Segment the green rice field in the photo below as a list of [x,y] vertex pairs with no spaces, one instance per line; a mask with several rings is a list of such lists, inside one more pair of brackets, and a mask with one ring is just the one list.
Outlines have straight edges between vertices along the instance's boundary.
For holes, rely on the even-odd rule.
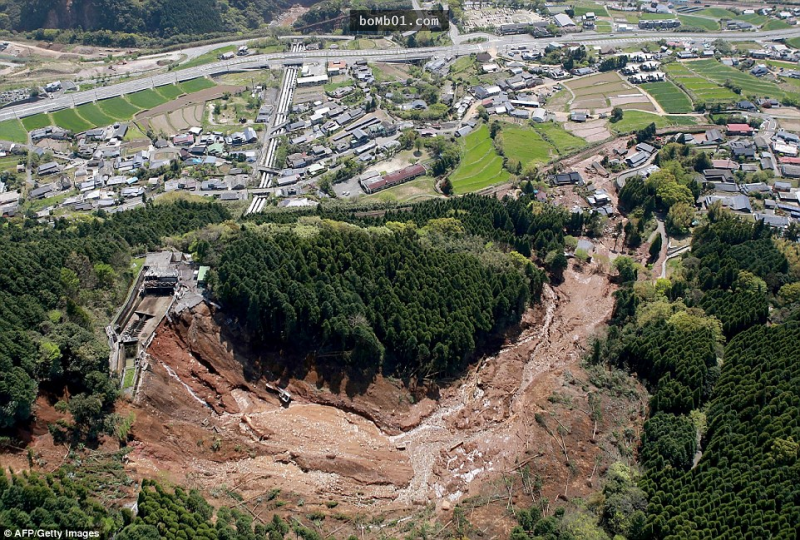
[[81,105],[75,109],[78,115],[95,127],[104,126],[114,123],[115,119],[108,116],[94,103],[90,103]]
[[27,143],[27,137],[28,133],[19,120],[14,119],[0,122],[0,140],[23,144]]
[[53,122],[49,115],[41,113],[31,116],[25,117],[21,120],[22,124],[27,131],[30,131],[44,127],[46,127],[53,124]]
[[508,124],[503,126],[502,132],[503,140],[503,148],[505,156],[510,159],[517,159],[520,163],[524,165],[530,162],[539,162],[544,163],[550,160],[551,152],[553,148],[542,136],[538,131],[513,125]]
[[140,111],[141,109],[131,104],[123,97],[116,97],[98,102],[98,105],[102,111],[115,120],[127,120],[133,117],[133,115]]
[[203,77],[182,82],[178,86],[181,90],[186,93],[191,93],[195,92],[216,86],[212,81],[204,77]]
[[564,129],[558,124],[549,122],[539,124],[535,124],[533,129],[541,135],[554,149],[559,154],[564,154],[583,147],[587,144],[585,140],[570,133]]
[[170,84],[168,85],[160,86],[155,89],[157,92],[169,100],[175,99],[184,93],[182,90],[175,85]]
[[78,133],[95,127],[95,126],[80,116],[75,109],[65,109],[52,113],[52,117],[55,124],[74,133]]
[[678,62],[665,65],[665,70],[669,77],[677,84],[683,87],[691,96],[695,102],[730,102],[738,100],[739,96],[716,82],[711,81],[701,76],[687,66],[695,63],[676,63]]
[[688,113],[693,111],[692,103],[689,97],[683,91],[670,81],[647,83],[641,85],[641,88],[648,92],[659,104],[667,113]]
[[664,116],[647,112],[634,110],[625,110],[623,119],[615,123],[609,123],[610,129],[618,134],[629,133],[645,128],[651,123],[655,123],[658,128],[673,126],[682,126],[695,125],[696,121],[694,117],[680,116]]
[[720,23],[716,20],[688,15],[678,14],[678,18],[684,26],[703,28],[707,30],[720,30]]
[[127,95],[126,97],[131,104],[141,109],[149,109],[165,103],[170,100],[158,92],[152,89],[148,89]]
[[507,181],[510,174],[502,168],[503,159],[495,152],[487,125],[483,125],[465,137],[462,143],[462,159],[458,167],[450,177],[455,193],[459,194],[477,191],[489,186]]

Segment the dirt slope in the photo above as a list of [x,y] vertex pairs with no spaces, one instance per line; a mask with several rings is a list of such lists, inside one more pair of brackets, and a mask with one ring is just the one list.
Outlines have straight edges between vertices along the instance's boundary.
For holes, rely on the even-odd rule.
[[642,403],[636,388],[624,396],[605,395],[600,400],[603,413],[596,424],[589,414],[588,394],[599,390],[581,366],[586,340],[609,318],[613,306],[612,287],[605,276],[586,269],[569,268],[563,285],[545,289],[543,304],[525,314],[519,336],[494,356],[483,359],[451,386],[411,392],[399,382],[378,376],[367,388],[317,372],[311,366],[298,377],[283,377],[295,400],[286,408],[264,387],[275,366],[234,343],[220,315],[201,305],[160,327],[149,351],[150,361],[136,401],[135,450],[130,457],[130,469],[137,475],[172,479],[213,493],[222,487],[235,488],[246,500],[257,500],[276,487],[304,503],[298,512],[334,499],[340,512],[401,513],[435,503],[439,512],[447,512],[455,502],[471,502],[473,519],[504,535],[512,524],[504,509],[507,503],[526,504],[545,496],[549,501],[587,495],[605,466],[625,452],[624,426],[632,432],[640,426]]

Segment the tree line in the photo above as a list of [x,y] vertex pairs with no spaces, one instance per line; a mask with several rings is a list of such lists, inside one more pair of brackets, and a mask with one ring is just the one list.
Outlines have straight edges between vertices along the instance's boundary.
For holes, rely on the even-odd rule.
[[[97,422],[111,407],[116,397],[117,384],[108,375],[108,352],[105,337],[99,329],[122,300],[133,277],[130,271],[132,254],[146,252],[159,246],[164,236],[179,234],[229,218],[227,211],[220,205],[179,202],[172,205],[151,206],[109,216],[102,214],[86,221],[72,222],[60,219],[52,227],[29,220],[3,220],[0,229],[0,250],[3,254],[3,263],[0,267],[0,429],[9,429],[30,418],[34,401],[40,388],[60,396],[66,388],[72,397],[73,417],[85,420],[84,427],[93,432]],[[99,322],[93,313],[102,314]]]

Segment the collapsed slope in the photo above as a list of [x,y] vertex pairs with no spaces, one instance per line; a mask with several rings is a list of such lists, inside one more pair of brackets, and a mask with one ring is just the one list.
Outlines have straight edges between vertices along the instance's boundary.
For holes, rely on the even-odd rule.
[[[614,431],[616,424],[639,426],[641,403],[637,397],[603,398],[604,417],[596,427],[585,411],[588,392],[597,391],[580,366],[585,339],[609,317],[612,306],[611,287],[604,276],[567,270],[563,286],[545,289],[543,305],[525,312],[518,337],[492,356],[483,359],[451,385],[411,391],[398,381],[378,376],[361,392],[347,395],[347,380],[333,387],[322,380],[311,362],[303,377],[285,381],[295,400],[285,409],[265,387],[274,359],[249,349],[228,329],[224,312],[216,312],[202,304],[170,321],[165,320],[149,350],[150,360],[137,400],[140,411],[134,429],[136,449],[130,456],[130,464],[140,476],[167,475],[208,491],[231,485],[248,501],[278,487],[312,505],[335,499],[342,511],[363,511],[366,504],[375,512],[405,511],[434,501],[443,510],[460,500],[478,497],[491,503],[477,510],[476,518],[505,533],[512,526],[506,514],[490,502],[504,506],[509,496],[502,478],[518,479],[524,465],[543,482],[534,496],[554,499],[586,495],[604,467],[618,457]],[[515,488],[511,495],[515,503],[530,504],[530,494]],[[533,419],[543,415],[543,426]]]

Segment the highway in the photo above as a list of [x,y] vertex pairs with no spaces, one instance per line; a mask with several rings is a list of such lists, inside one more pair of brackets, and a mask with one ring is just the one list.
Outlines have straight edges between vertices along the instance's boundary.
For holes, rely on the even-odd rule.
[[[751,32],[678,33],[666,32],[642,32],[612,37],[608,35],[590,32],[543,39],[536,39],[529,35],[493,36],[486,42],[474,44],[463,43],[479,34],[468,34],[457,36],[460,43],[447,46],[409,49],[369,50],[346,50],[294,51],[240,57],[123,82],[100,88],[68,94],[34,103],[17,105],[0,110],[0,121],[29,116],[58,110],[151,88],[230,71],[257,69],[310,59],[364,59],[378,61],[407,61],[429,58],[435,56],[461,56],[512,45],[526,45],[541,48],[552,42],[569,43],[579,43],[590,46],[617,45],[662,39],[682,40],[693,39],[711,41],[719,38],[729,41],[741,41],[766,40],[797,36],[797,29]],[[227,43],[217,43],[215,47],[224,47]]]

